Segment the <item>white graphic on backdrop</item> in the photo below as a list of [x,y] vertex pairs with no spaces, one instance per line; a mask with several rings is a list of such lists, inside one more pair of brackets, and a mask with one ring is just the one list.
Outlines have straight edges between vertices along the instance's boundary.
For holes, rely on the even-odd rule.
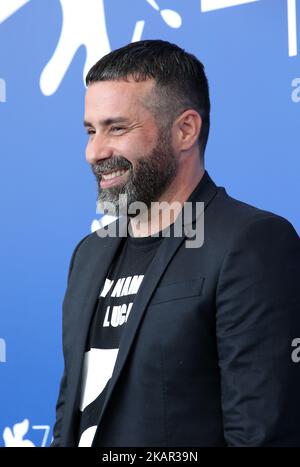
[[23,6],[31,0],[2,0],[0,3],[0,23],[4,21],[12,15]]
[[[5,447],[35,447],[35,445],[32,441],[25,437],[28,433],[30,427],[30,423],[28,419],[24,419],[23,421],[18,423],[14,424],[12,429],[9,427],[5,427],[3,434],[3,438]],[[50,425],[33,425],[31,428],[34,430],[40,430],[44,432],[42,440],[40,447],[45,447],[47,442],[50,431]]]
[[[103,0],[60,0],[63,17],[62,31],[56,48],[52,56],[42,72],[40,79],[40,86],[41,90],[44,95],[50,95],[56,92],[64,77],[76,52],[81,45],[86,46],[86,58],[83,70],[83,79],[89,68],[102,56],[109,52],[110,48],[106,28]],[[14,13],[31,0],[5,0],[0,3],[0,22],[2,22]]]
[[[92,65],[104,55],[110,51],[109,41],[106,27],[105,14],[103,0],[78,0],[75,2],[72,0],[60,0],[62,10],[63,20],[62,28],[59,40],[56,48],[52,56],[42,72],[40,78],[40,88],[43,94],[47,96],[51,95],[56,92],[62,81],[76,53],[80,46],[84,45],[86,49],[86,57],[83,69],[83,82],[88,71]],[[152,0],[146,0],[152,7],[159,12],[165,23],[171,27],[176,28],[181,27],[181,16],[176,12],[169,9],[160,9],[156,1]],[[4,0],[0,6],[0,22],[4,20],[20,8],[30,1],[10,1]],[[141,20],[136,23],[131,40],[132,42],[140,40],[142,35],[145,21]]]
[[40,79],[40,86],[41,90],[44,95],[50,95],[56,92],[62,80],[70,65],[75,54],[80,46],[84,45],[86,49],[86,57],[83,69],[83,81],[90,67],[101,57],[110,51],[110,47],[106,27],[104,7],[103,0],[78,0],[75,2],[72,0],[60,0],[63,13],[63,22],[61,34],[56,48],[50,60],[42,72]]
[[182,22],[181,16],[176,11],[168,9],[165,9],[161,10],[159,6],[155,0],[146,0],[155,10],[159,11],[161,16],[168,26],[169,26],[173,28],[178,28],[181,26]]
[[[85,81],[86,74],[93,64],[110,51],[109,39],[107,33],[103,0],[78,0],[75,2],[71,0],[60,0],[63,12],[63,23],[62,30],[58,44],[54,52],[52,57],[42,72],[40,80],[40,86],[41,90],[44,95],[51,95],[57,90],[76,52],[81,45],[84,45],[86,49],[86,58],[83,70],[83,81]],[[179,27],[181,24],[181,18],[177,13],[171,10],[162,10],[160,13],[167,24],[173,27]],[[135,26],[131,41],[137,41],[141,39],[145,21],[138,21]],[[159,8],[156,2],[151,1],[152,5],[155,9]]]
[[6,427],[3,432],[3,439],[6,447],[35,447],[34,443],[28,439],[23,439],[27,433],[29,429],[29,419],[25,419],[20,423],[16,423],[13,427],[13,429]]
[[[40,87],[43,94],[48,96],[56,92],[62,81],[79,47],[84,45],[86,49],[86,58],[83,68],[83,81],[88,70],[97,60],[110,51],[109,39],[107,33],[103,0],[60,0],[63,18],[62,28],[56,49],[41,74],[40,81]],[[288,52],[291,57],[297,56],[297,29],[296,0],[287,0],[288,34]],[[206,13],[224,8],[235,7],[245,4],[255,4],[265,0],[200,0],[200,6],[201,12]],[[155,0],[146,0],[149,5],[158,11],[160,15],[167,25],[173,28],[179,28],[182,23],[181,16],[176,11],[169,9],[160,9],[159,3]],[[0,5],[0,23],[4,21],[31,0],[1,0]],[[145,21],[140,19],[135,25],[132,36],[131,41],[136,41],[142,38]]]

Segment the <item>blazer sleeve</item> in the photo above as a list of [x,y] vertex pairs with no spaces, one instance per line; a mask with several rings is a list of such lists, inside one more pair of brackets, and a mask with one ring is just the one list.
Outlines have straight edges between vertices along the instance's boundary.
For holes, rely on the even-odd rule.
[[[61,430],[63,422],[64,414],[64,409],[66,397],[66,393],[67,381],[68,377],[67,374],[66,365],[64,365],[64,369],[62,379],[61,377],[59,392],[57,401],[56,406],[56,418],[53,430],[53,440],[50,447],[60,447]],[[75,248],[72,254],[69,266],[67,284],[69,284],[70,278],[72,271],[76,255],[80,246],[83,242],[90,234],[81,239]]]
[[291,224],[283,218],[274,215],[254,220],[244,227],[235,238],[224,258],[218,282],[216,294],[216,315],[217,341],[221,378],[222,404],[224,427],[224,435],[228,446],[300,446],[300,366],[292,361],[292,342],[295,337],[300,337],[300,252],[299,237]]
[[65,393],[67,381],[67,377],[65,369],[63,375],[61,379],[58,399],[56,405],[56,419],[53,430],[53,440],[50,446],[51,447],[60,447],[60,441],[61,427],[63,420],[63,411],[65,403]]

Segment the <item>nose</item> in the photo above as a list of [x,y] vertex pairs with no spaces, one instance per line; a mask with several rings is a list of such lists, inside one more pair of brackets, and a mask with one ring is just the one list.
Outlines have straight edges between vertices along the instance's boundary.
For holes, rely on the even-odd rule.
[[92,139],[88,143],[86,147],[86,159],[89,164],[96,164],[98,161],[110,158],[113,154],[113,149],[101,135],[94,134]]

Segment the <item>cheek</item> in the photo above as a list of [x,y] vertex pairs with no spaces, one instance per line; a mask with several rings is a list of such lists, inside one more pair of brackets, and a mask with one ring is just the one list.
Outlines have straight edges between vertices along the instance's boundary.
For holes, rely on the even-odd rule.
[[156,142],[155,138],[151,137],[146,133],[138,137],[134,137],[130,138],[122,148],[124,157],[126,157],[129,161],[133,163],[141,158],[146,157],[152,150],[156,146]]

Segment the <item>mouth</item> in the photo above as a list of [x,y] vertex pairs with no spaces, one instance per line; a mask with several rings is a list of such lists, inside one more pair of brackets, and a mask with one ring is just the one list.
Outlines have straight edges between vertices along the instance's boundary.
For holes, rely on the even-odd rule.
[[101,189],[117,185],[126,180],[128,169],[124,170],[124,169],[120,170],[117,170],[104,173],[101,174],[101,178],[100,185]]

